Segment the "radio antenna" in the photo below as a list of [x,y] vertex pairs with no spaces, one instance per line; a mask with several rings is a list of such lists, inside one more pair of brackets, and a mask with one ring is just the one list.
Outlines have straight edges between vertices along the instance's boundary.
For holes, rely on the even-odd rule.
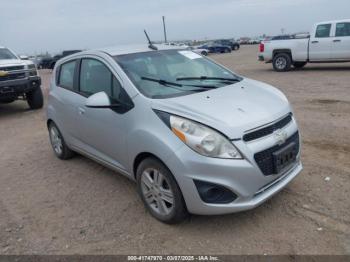
[[158,48],[153,44],[148,35],[145,29],[144,32],[145,34],[149,44],[148,47],[153,50],[158,50]]

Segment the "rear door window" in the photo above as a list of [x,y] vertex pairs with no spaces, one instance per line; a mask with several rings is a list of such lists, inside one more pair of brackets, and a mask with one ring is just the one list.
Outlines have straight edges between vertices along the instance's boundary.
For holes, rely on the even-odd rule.
[[316,33],[315,37],[318,38],[323,38],[330,37],[331,25],[332,24],[322,24],[317,26]]
[[72,61],[65,63],[60,66],[58,82],[58,85],[65,88],[72,90],[73,90],[74,84],[74,74],[76,66],[76,61]]
[[341,37],[350,36],[350,22],[345,22],[343,23],[337,23],[336,26],[336,35],[334,36],[338,37]]

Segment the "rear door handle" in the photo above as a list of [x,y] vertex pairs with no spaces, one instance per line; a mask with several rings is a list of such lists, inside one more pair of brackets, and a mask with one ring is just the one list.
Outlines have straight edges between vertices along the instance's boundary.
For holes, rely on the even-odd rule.
[[85,113],[85,109],[80,107],[78,109],[79,114],[82,115]]
[[316,44],[314,43],[319,43],[319,41],[312,41],[311,43]]
[[333,40],[333,42],[341,42],[341,40],[340,39],[337,39]]

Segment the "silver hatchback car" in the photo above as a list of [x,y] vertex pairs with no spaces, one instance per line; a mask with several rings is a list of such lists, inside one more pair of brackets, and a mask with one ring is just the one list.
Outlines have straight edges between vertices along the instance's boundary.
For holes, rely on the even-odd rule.
[[68,159],[78,152],[136,181],[139,193],[146,207],[155,218],[167,223],[181,222],[189,213],[207,215],[231,213],[254,208],[265,201],[286,186],[302,169],[300,158],[300,135],[290,104],[280,91],[269,85],[239,76],[208,58],[187,50],[166,46],[158,46],[158,50],[145,46],[109,48],[78,53],[62,59],[56,64],[51,81],[47,112],[47,122],[51,144],[57,157],[61,159]]

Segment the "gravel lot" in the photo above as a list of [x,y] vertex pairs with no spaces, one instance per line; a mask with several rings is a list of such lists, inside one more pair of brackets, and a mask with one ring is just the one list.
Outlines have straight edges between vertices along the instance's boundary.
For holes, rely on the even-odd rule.
[[[45,120],[45,110],[29,111],[26,103],[21,101],[6,105],[0,105],[0,254],[200,254],[350,254],[350,64],[337,64],[307,65],[304,69],[283,73],[273,72],[271,65],[258,62],[256,58],[257,46],[243,46],[239,51],[211,57],[244,76],[266,82],[280,88],[288,97],[293,106],[301,130],[303,145],[302,158],[305,170],[285,190],[255,210],[231,215],[210,217],[194,216],[180,225],[171,226],[160,223],[147,214],[137,194],[134,183],[123,177],[84,157],[79,156],[69,161],[59,161],[54,155],[49,144]],[[41,71],[44,93],[48,93],[49,71]]]

